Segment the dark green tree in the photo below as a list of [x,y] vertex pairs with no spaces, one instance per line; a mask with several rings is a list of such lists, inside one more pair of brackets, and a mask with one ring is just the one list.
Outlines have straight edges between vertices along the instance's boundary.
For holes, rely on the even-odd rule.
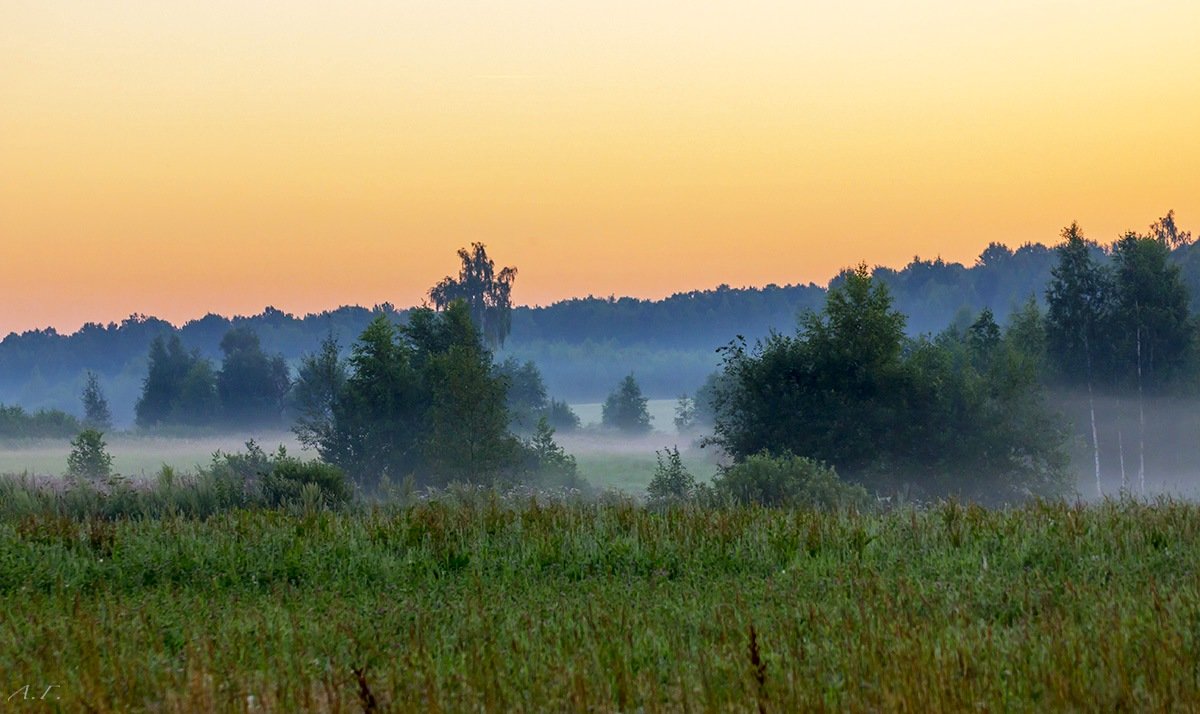
[[368,326],[353,346],[349,361],[350,373],[343,391],[333,405],[333,431],[318,443],[318,452],[324,460],[341,467],[359,484],[369,489],[374,488],[382,477],[400,480],[415,473],[422,465],[420,448],[423,416],[428,402],[412,364],[412,349],[400,341],[395,327],[386,315],[381,313]]
[[67,475],[72,477],[93,480],[108,478],[112,472],[112,457],[107,451],[105,442],[102,433],[94,429],[85,429],[71,442],[72,450],[68,457]]
[[89,428],[101,431],[110,429],[112,425],[112,417],[108,402],[100,385],[98,376],[95,372],[88,370],[85,385],[81,395],[81,399],[84,410],[84,423]]
[[206,426],[214,423],[221,417],[221,405],[217,385],[217,375],[208,359],[196,358],[189,369],[180,385],[178,396],[173,406],[170,418],[170,423],[188,426]]
[[1182,372],[1192,352],[1195,330],[1189,311],[1189,294],[1182,281],[1180,267],[1170,260],[1170,241],[1181,240],[1168,213],[1169,230],[1161,227],[1158,235],[1140,236],[1129,232],[1114,244],[1112,253],[1116,299],[1112,316],[1118,380],[1136,385],[1139,422],[1139,456],[1138,479],[1141,492],[1145,494],[1145,390],[1159,391]]
[[429,480],[437,486],[455,482],[472,483],[494,482],[510,474],[517,462],[519,442],[508,432],[509,414],[506,402],[506,380],[494,370],[490,352],[485,348],[464,301],[455,301],[426,328],[422,318],[434,319],[431,313],[418,311],[409,317],[411,330],[406,330],[422,363],[423,381],[430,394],[430,406],[426,419],[427,431],[423,446]]
[[713,440],[739,464],[759,454],[782,458],[794,455],[829,464],[847,480],[885,491],[913,488],[930,496],[959,496],[985,500],[1007,500],[1061,492],[1065,482],[1064,434],[1045,404],[1032,361],[1009,353],[990,315],[982,315],[964,332],[952,328],[935,340],[904,338],[904,317],[894,310],[887,289],[861,266],[831,291],[823,313],[805,315],[795,337],[776,334],[750,348],[740,341],[724,349],[724,374],[719,386]]
[[329,335],[322,342],[318,352],[302,357],[296,380],[292,387],[291,404],[297,418],[293,430],[301,444],[308,448],[316,448],[331,437],[334,426],[334,406],[344,390],[348,377],[347,364],[341,359],[339,345],[333,336]]
[[554,441],[555,430],[544,415],[539,420],[530,439],[523,444],[527,465],[527,473],[540,486],[551,487],[582,488],[587,485],[579,475],[576,459]]
[[367,328],[352,349],[349,377],[334,404],[332,433],[318,441],[318,452],[327,460],[344,468],[359,484],[372,489],[383,475],[395,481],[411,476],[423,485],[443,485],[453,482],[494,482],[517,472],[520,444],[508,431],[505,379],[498,373],[464,302],[456,300],[440,313],[426,308],[411,311],[407,325],[397,328],[382,314]]
[[155,337],[150,345],[147,376],[143,382],[142,393],[135,406],[137,426],[147,427],[170,422],[174,408],[179,398],[180,389],[194,361],[194,356],[185,351],[178,336],[173,334],[169,338]]
[[650,417],[647,410],[647,399],[643,396],[640,387],[632,374],[628,374],[613,392],[609,394],[602,406],[602,425],[626,433],[633,434],[648,433],[651,429]]
[[579,429],[581,424],[578,416],[565,401],[550,399],[544,414],[549,426],[555,430],[567,433]]
[[250,328],[238,327],[228,331],[222,339],[220,346],[224,356],[221,369],[216,380],[223,416],[231,424],[246,425],[277,424],[283,419],[286,396],[290,387],[290,377],[287,365],[282,355],[269,356],[263,351],[258,335]]
[[1117,348],[1118,378],[1126,384],[1135,384],[1157,392],[1169,385],[1185,367],[1193,346],[1194,328],[1189,309],[1190,296],[1182,281],[1180,267],[1171,261],[1168,243],[1157,237],[1128,233],[1114,244],[1112,254],[1115,299],[1112,314],[1114,338]]
[[147,375],[143,383],[142,394],[135,407],[137,425],[143,427],[172,424],[195,426],[210,424],[218,417],[220,408],[215,375],[210,363],[196,352],[187,352],[176,334],[168,338],[156,337],[151,344]]
[[532,361],[520,362],[512,356],[498,365],[498,373],[507,381],[507,402],[513,428],[518,431],[529,433],[535,426],[548,407],[547,391],[540,372]]
[[1046,320],[1047,346],[1051,363],[1055,365],[1058,378],[1067,382],[1084,383],[1087,387],[1096,486],[1098,495],[1102,495],[1099,447],[1094,395],[1094,387],[1098,372],[1107,373],[1107,355],[1099,350],[1108,337],[1113,301],[1112,281],[1108,271],[1093,258],[1099,249],[1096,244],[1086,239],[1077,223],[1073,223],[1062,231],[1062,242],[1057,248],[1058,261],[1051,273],[1051,280],[1046,292],[1048,308]]
[[978,363],[987,364],[995,354],[1001,342],[1001,330],[995,321],[993,313],[990,309],[985,308],[974,323],[967,330],[967,342]]
[[461,248],[457,253],[462,263],[458,278],[448,276],[431,289],[429,295],[435,307],[441,311],[457,300],[465,301],[472,320],[482,334],[485,341],[491,347],[502,347],[511,330],[511,289],[517,275],[516,267],[505,267],[497,272],[494,261],[487,255],[484,243],[472,243],[470,250]]

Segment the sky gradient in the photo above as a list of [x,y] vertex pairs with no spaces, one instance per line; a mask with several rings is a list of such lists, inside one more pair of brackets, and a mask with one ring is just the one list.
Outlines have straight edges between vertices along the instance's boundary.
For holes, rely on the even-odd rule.
[[179,322],[208,313],[254,313],[267,305],[302,314],[349,303],[418,304],[434,281],[456,269],[455,248],[481,239],[498,262],[520,268],[514,299],[526,305],[591,293],[656,297],[697,287],[824,281],[855,262],[901,266],[915,255],[970,262],[988,242],[1054,241],[1061,226],[1078,219],[1090,236],[1106,242],[1175,208],[1182,227],[1200,230],[1200,2],[1049,1],[965,2],[958,0],[763,3],[627,2],[198,2],[2,0],[0,12],[0,333],[50,325],[63,331],[140,312]]

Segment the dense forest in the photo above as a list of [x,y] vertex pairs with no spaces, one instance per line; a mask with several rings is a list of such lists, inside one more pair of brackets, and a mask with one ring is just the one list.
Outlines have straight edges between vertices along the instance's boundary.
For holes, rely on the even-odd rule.
[[[540,369],[550,394],[573,401],[600,402],[616,383],[633,371],[649,398],[667,398],[694,391],[721,362],[715,350],[737,335],[753,340],[793,329],[801,313],[822,307],[828,288],[845,282],[845,272],[823,287],[814,284],[736,288],[724,285],[712,289],[678,294],[659,300],[587,296],[538,307],[514,307],[509,337],[497,355],[523,362],[531,359]],[[334,336],[345,350],[380,311],[403,323],[408,311],[387,304],[373,307],[349,306],[299,317],[268,307],[259,315],[227,317],[211,314],[177,327],[154,317],[136,314],[118,323],[88,324],[73,334],[61,334],[51,328],[7,335],[0,343],[0,403],[32,410],[54,407],[76,413],[89,370],[99,375],[117,425],[132,425],[146,375],[148,352],[155,338],[177,335],[182,349],[218,363],[225,357],[220,343],[233,327],[258,335],[263,353],[281,356],[294,372],[303,354],[314,352],[325,337]],[[1013,250],[1000,244],[989,245],[972,265],[916,258],[901,270],[877,266],[871,274],[890,289],[896,310],[905,315],[907,335],[936,334],[949,325],[966,326],[985,308],[1002,324],[1031,297],[1042,304],[1057,256],[1052,246],[1030,243]],[[1200,250],[1175,225],[1172,213],[1151,226],[1165,240],[1195,309],[1200,291]],[[1092,250],[1100,263],[1111,261],[1111,251],[1096,245]]]

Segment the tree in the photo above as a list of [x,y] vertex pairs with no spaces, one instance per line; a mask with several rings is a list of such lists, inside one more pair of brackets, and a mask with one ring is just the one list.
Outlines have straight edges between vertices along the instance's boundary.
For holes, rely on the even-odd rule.
[[420,484],[441,486],[453,482],[492,482],[517,472],[520,444],[508,431],[505,379],[498,373],[464,302],[456,300],[440,313],[426,308],[411,311],[408,323],[399,329],[382,313],[366,329],[352,348],[349,377],[332,406],[333,420],[329,435],[318,438],[317,447],[322,458],[345,469],[360,485],[372,489],[383,476],[398,480],[413,475]]
[[574,431],[580,428],[580,419],[567,402],[550,399],[545,411],[545,417],[549,426],[557,431],[568,432]]
[[89,428],[97,430],[105,430],[112,427],[112,417],[108,402],[101,388],[97,374],[88,370],[85,386],[81,396],[81,400],[84,408],[84,423]]
[[85,478],[93,480],[108,478],[112,472],[112,456],[108,454],[102,433],[94,429],[85,429],[71,442],[72,450],[68,457],[67,475],[76,478]]
[[431,289],[429,295],[437,310],[443,310],[458,299],[466,303],[471,319],[480,331],[486,343],[493,347],[503,347],[504,342],[511,330],[511,287],[517,275],[516,267],[506,267],[497,272],[494,261],[488,257],[484,244],[476,242],[471,244],[471,249],[459,249],[458,254],[462,264],[458,278],[448,276]]
[[213,424],[221,415],[221,405],[217,384],[217,375],[213,370],[211,362],[206,359],[196,358],[192,364],[180,385],[177,399],[174,403],[170,417],[172,423],[188,426],[203,426]]
[[147,375],[143,382],[142,393],[135,406],[137,424],[143,428],[169,422],[179,395],[179,390],[193,363],[192,356],[185,352],[178,336],[173,334],[167,340],[158,335],[150,344]]
[[689,395],[685,394],[679,397],[676,404],[674,423],[678,433],[682,434],[689,433],[695,429],[697,425],[697,411],[695,402]]
[[[464,301],[455,301],[440,315],[441,319],[427,330],[421,328],[422,318],[432,319],[431,313],[418,311],[411,316],[409,335],[424,366],[423,377],[431,396],[430,407],[426,418],[427,432],[423,446],[429,478],[436,486],[457,482],[491,482],[508,475],[516,465],[519,442],[508,433],[509,413],[506,402],[507,381],[494,370],[490,352],[485,348]],[[426,343],[426,338],[440,332],[435,338]]]
[[534,428],[548,406],[547,391],[540,372],[532,361],[521,362],[510,356],[498,366],[498,374],[506,380],[507,388],[507,404],[514,429],[527,432]]
[[967,330],[967,341],[973,352],[979,360],[985,362],[989,360],[1001,343],[1001,332],[990,309],[985,308],[974,323]]
[[[740,464],[760,455],[784,459],[795,456],[827,464],[851,482],[887,491],[911,488],[933,497],[956,496],[998,501],[1062,492],[1065,481],[1064,433],[1047,409],[1032,361],[1009,352],[989,314],[981,315],[965,332],[951,328],[934,340],[904,338],[904,317],[893,309],[888,289],[861,266],[831,290],[824,311],[802,317],[796,336],[774,334],[750,348],[737,340],[724,349],[724,373],[718,388],[713,442]],[[745,473],[772,473],[772,469],[755,469]]]
[[141,395],[135,407],[137,424],[143,428],[166,424],[201,425],[212,423],[218,415],[220,408],[215,375],[208,360],[201,358],[198,352],[186,352],[178,336],[173,334],[167,340],[157,336],[151,343],[148,368]]
[[1169,210],[1167,214],[1150,226],[1149,236],[1161,242],[1170,250],[1175,250],[1182,247],[1186,247],[1192,245],[1192,236],[1191,232],[1179,230],[1176,224],[1173,210]]
[[348,377],[346,365],[340,356],[340,349],[336,339],[330,334],[323,340],[317,353],[302,357],[296,380],[292,387],[291,402],[297,417],[293,430],[301,444],[308,448],[315,448],[330,438],[334,427],[334,405],[344,390]]
[[528,466],[527,470],[541,486],[555,487],[580,488],[586,485],[579,475],[576,459],[554,441],[555,430],[550,424],[545,415],[539,419],[532,436],[523,446]]
[[1145,494],[1145,417],[1144,392],[1147,387],[1156,391],[1183,368],[1192,350],[1195,329],[1188,310],[1189,297],[1178,265],[1170,261],[1170,242],[1180,240],[1170,215],[1163,219],[1170,228],[1159,228],[1158,235],[1140,236],[1129,232],[1113,245],[1114,278],[1116,297],[1113,317],[1119,369],[1125,374],[1132,372],[1136,386],[1139,416],[1139,458],[1138,479],[1141,492]]
[[1048,350],[1061,378],[1070,381],[1084,380],[1087,388],[1097,495],[1103,495],[1094,395],[1094,386],[1097,369],[1097,348],[1105,339],[1113,292],[1109,273],[1092,258],[1098,247],[1086,239],[1076,222],[1062,230],[1063,242],[1057,247],[1058,261],[1051,273],[1051,280],[1046,292],[1048,311],[1046,321]]
[[632,434],[646,433],[651,430],[650,418],[646,406],[648,400],[643,396],[640,387],[632,374],[628,374],[607,398],[602,407],[602,425],[624,432]]
[[697,484],[694,477],[684,465],[677,447],[670,447],[660,452],[656,451],[657,468],[654,475],[646,490],[649,503],[659,506],[666,506],[686,502],[694,496],[697,490]]
[[289,370],[282,355],[268,356],[262,349],[258,335],[249,328],[239,327],[228,331],[221,340],[220,347],[224,355],[221,369],[216,379],[217,388],[224,417],[229,423],[241,425],[278,423],[282,419],[286,396],[290,386]]
[[318,452],[323,459],[341,467],[360,485],[371,489],[385,476],[399,480],[420,468],[420,430],[426,402],[413,367],[411,349],[399,340],[397,330],[388,317],[381,313],[368,326],[353,346],[349,361],[350,375],[340,396],[333,404],[333,430],[318,443]]

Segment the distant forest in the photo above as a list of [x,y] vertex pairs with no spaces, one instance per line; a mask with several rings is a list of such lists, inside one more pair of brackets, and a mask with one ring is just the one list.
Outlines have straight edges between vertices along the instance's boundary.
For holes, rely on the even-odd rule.
[[[721,362],[716,350],[738,335],[752,341],[775,331],[792,332],[801,313],[822,308],[828,287],[812,284],[739,288],[727,286],[676,294],[661,300],[586,297],[567,300],[543,307],[514,307],[510,336],[496,359],[532,360],[541,370],[550,395],[575,402],[600,402],[624,376],[633,372],[649,398],[670,398],[695,391]],[[184,347],[212,359],[219,359],[221,338],[234,326],[256,332],[266,353],[283,355],[293,369],[303,355],[317,352],[323,339],[332,334],[346,351],[380,310],[402,321],[408,312],[386,304],[372,308],[349,306],[299,317],[269,307],[257,315],[230,318],[211,314],[178,327],[154,317],[135,315],[115,324],[88,324],[69,336],[51,328],[10,334],[0,342],[0,403],[33,409],[58,408],[76,414],[89,369],[98,375],[119,426],[129,425],[145,376],[149,346],[156,336],[178,333]],[[954,324],[965,329],[985,307],[1002,324],[1031,297],[1044,304],[1046,287],[1057,259],[1053,247],[1028,243],[1015,250],[994,242],[971,265],[916,258],[902,269],[876,267],[871,274],[889,287],[898,310],[907,316],[909,335],[935,334]],[[1172,242],[1171,259],[1179,265],[1195,310],[1200,308],[1200,249],[1185,236]],[[1108,252],[1094,248],[1098,262],[1108,262]],[[831,279],[829,286],[839,285],[847,278],[845,272]],[[1164,217],[1174,232],[1173,216]]]

